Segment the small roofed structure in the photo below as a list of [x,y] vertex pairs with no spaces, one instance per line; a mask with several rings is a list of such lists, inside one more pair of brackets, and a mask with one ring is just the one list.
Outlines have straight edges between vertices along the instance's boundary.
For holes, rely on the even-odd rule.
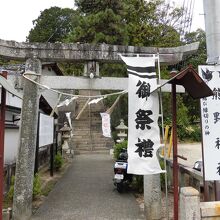
[[202,98],[210,96],[214,95],[213,94],[213,92],[209,87],[204,81],[193,68],[191,65],[190,66],[180,72],[172,77],[168,82],[168,83],[178,85],[182,85],[192,98],[196,99],[198,98]]

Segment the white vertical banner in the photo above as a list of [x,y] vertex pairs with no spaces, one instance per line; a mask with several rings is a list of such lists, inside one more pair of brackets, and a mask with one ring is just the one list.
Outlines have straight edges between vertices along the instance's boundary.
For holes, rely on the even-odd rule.
[[127,57],[121,56],[122,60],[126,63],[129,76],[128,91],[129,106],[128,113],[129,118],[128,123],[128,173],[131,173],[139,175],[155,174],[159,173],[164,172],[160,167],[159,162],[157,156],[157,151],[160,145],[160,139],[158,122],[159,110],[159,101],[157,92],[149,93],[157,88],[157,78],[155,70],[155,57]]
[[206,181],[216,180],[220,180],[220,66],[199,66],[199,74],[210,88],[213,91],[214,95],[209,97],[200,99],[202,129],[203,145],[204,160],[205,178]]
[[102,128],[103,136],[107,137],[111,137],[111,128],[110,119],[110,115],[107,113],[100,113],[100,114],[102,118]]
[[42,147],[53,143],[54,133],[54,118],[44,114],[40,113],[39,120],[39,147]]

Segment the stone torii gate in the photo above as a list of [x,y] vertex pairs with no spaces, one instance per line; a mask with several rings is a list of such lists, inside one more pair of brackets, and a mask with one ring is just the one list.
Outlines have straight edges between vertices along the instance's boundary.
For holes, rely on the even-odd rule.
[[[84,62],[86,71],[95,64],[95,71],[98,76],[99,72],[99,67],[98,62],[108,62],[115,63],[122,62],[118,54],[125,54],[128,56],[132,56],[136,54],[159,54],[161,64],[174,64],[180,62],[184,57],[197,51],[199,43],[195,43],[183,46],[172,48],[138,47],[130,46],[122,46],[103,44],[96,45],[86,44],[73,44],[51,43],[20,43],[13,41],[0,40],[0,57],[12,60],[26,61],[25,71],[30,74],[28,77],[35,81],[54,89],[81,89],[104,90],[122,90],[127,89],[128,83],[128,78],[118,78],[110,77],[94,78],[91,83],[89,78],[76,77],[72,76],[41,76],[41,62]],[[40,93],[38,85],[24,79],[20,76],[9,76],[8,78],[13,84],[16,89],[23,89],[23,99],[20,134],[20,144],[16,166],[15,190],[14,194],[13,215],[13,220],[24,220],[29,219],[32,213],[32,194],[35,156],[37,129],[39,98]],[[157,180],[152,179],[149,185],[155,184]],[[169,91],[169,88],[163,87],[164,91]]]

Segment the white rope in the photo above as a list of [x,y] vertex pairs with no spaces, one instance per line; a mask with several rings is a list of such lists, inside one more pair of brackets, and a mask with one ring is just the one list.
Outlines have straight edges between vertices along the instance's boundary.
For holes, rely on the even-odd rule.
[[59,103],[62,95],[60,94],[59,96],[56,104],[52,110],[50,114],[50,117],[53,117],[54,113],[57,109]]
[[119,95],[113,104],[106,112],[107,113],[111,115],[111,114],[113,111],[118,102],[119,102],[121,95]]
[[105,98],[109,96],[124,94],[128,93],[127,92],[127,90],[125,90],[118,92],[101,95],[100,93],[100,95],[96,95],[92,96],[91,95],[87,96],[83,95],[78,95],[62,92],[58,90],[53,89],[49,87],[46,85],[44,85],[33,80],[27,77],[26,75],[37,75],[37,76],[40,74],[35,74],[32,72],[25,72],[23,75],[24,78],[39,86],[43,88],[59,94],[73,97],[84,98],[99,98],[103,97]]

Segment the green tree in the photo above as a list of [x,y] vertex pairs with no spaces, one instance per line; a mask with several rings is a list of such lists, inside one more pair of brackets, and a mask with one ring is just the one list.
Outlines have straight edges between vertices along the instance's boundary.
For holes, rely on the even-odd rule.
[[161,46],[165,47],[172,46],[176,46],[180,45],[180,36],[179,34],[181,25],[179,21],[184,12],[182,9],[176,8],[167,4],[161,0],[152,0],[148,1],[140,0],[124,0],[125,4],[125,17],[127,32],[129,36],[129,44],[139,46]]
[[179,32],[181,31],[181,24],[180,20],[184,13],[184,10],[168,5],[162,0],[152,0],[148,1],[140,0],[124,0],[120,1],[116,0],[76,0],[76,5],[81,16],[78,27],[72,31],[68,38],[69,42],[97,43],[120,44],[138,46],[177,46],[181,44]]
[[207,57],[206,42],[206,38],[205,31],[201,29],[197,29],[195,32],[187,33],[184,39],[187,44],[194,43],[192,42],[197,42],[201,43],[199,45],[198,52],[195,54],[188,57],[185,62],[185,65],[189,65],[191,64],[196,70],[198,67],[198,65],[205,65],[206,63]]
[[40,16],[36,19],[33,22],[34,27],[31,29],[27,38],[28,42],[62,42],[67,35],[74,27],[74,26],[77,22],[77,13],[72,9],[64,8],[64,9],[57,7],[50,7],[52,8],[46,9],[40,13]]
[[[188,56],[186,60],[181,63],[180,67],[183,68],[188,67],[186,66],[192,65],[195,70],[198,71],[198,65],[205,65],[206,63],[207,56],[206,45],[206,39],[205,32],[201,29],[199,29],[194,32],[189,33],[185,36],[184,41],[189,44],[190,43],[197,42],[201,43],[199,45],[198,52],[195,54]],[[188,116],[191,123],[192,124],[198,123],[200,119],[200,111],[199,100],[195,100],[190,97],[189,95],[185,94],[181,97],[183,97],[183,101],[187,107],[188,109]]]
[[92,1],[82,0],[77,0],[76,5],[81,15],[79,20],[79,24],[71,33],[68,37],[67,41],[70,42],[93,43],[100,43],[117,44],[121,45],[122,44],[127,44],[127,37],[126,30],[124,27],[124,23],[122,14],[123,12],[123,1],[111,0],[96,0]]
[[123,11],[123,1],[113,0],[76,0],[75,3],[75,4],[79,11],[85,14],[93,14],[97,13],[101,11],[105,11],[107,9],[111,8],[114,13],[116,14],[120,11]]

